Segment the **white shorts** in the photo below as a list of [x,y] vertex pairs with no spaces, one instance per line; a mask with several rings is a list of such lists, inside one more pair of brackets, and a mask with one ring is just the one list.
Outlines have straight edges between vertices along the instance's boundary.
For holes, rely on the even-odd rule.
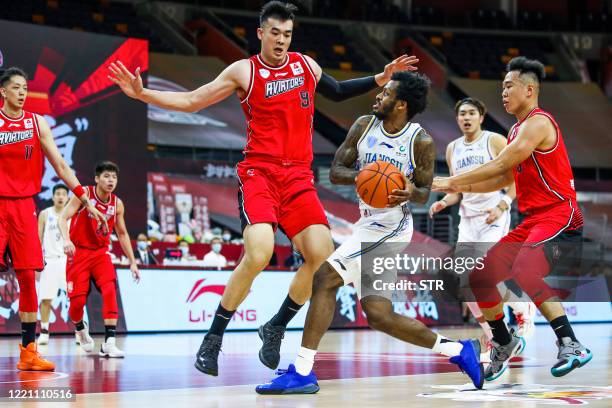
[[[401,209],[393,210],[361,217],[354,225],[352,235],[326,260],[340,275],[344,281],[345,285],[352,283],[357,291],[358,298],[362,299],[361,282],[361,265],[362,243],[374,243],[366,247],[365,251],[377,249],[380,251],[379,243],[403,243],[407,246],[410,242],[413,234],[413,225],[412,216],[407,206]],[[395,253],[387,256],[395,256]],[[395,250],[399,249],[394,245]]]
[[487,224],[486,221],[488,214],[479,215],[467,217],[462,217],[459,224],[458,243],[476,242],[479,243],[496,243],[509,232],[511,219],[509,211],[504,211],[500,217],[493,224]]
[[41,272],[39,286],[39,292],[38,296],[40,300],[45,299],[54,299],[58,294],[58,290],[60,289],[66,290],[66,257],[55,257],[57,258],[45,259],[46,264],[44,270]]

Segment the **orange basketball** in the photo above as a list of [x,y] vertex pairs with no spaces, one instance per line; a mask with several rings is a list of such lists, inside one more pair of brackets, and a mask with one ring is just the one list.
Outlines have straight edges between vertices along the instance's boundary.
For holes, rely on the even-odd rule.
[[358,173],[356,184],[357,192],[363,201],[367,204],[375,208],[385,208],[389,203],[388,197],[394,189],[405,189],[405,184],[403,174],[396,166],[388,162],[378,161],[369,164]]

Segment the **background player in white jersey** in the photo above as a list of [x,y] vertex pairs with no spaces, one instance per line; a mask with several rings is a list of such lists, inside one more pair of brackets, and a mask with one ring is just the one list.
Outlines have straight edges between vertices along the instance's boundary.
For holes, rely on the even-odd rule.
[[58,226],[58,220],[61,212],[68,201],[68,187],[62,184],[58,184],[53,187],[53,194],[52,198],[53,206],[47,208],[39,213],[38,224],[39,237],[42,244],[45,263],[44,269],[39,275],[39,291],[41,322],[41,333],[38,339],[38,345],[44,345],[48,344],[49,338],[49,321],[52,301],[57,296],[60,289],[66,291],[66,256],[63,250],[63,241]]
[[[497,242],[509,232],[511,219],[510,214],[511,204],[516,196],[516,190],[513,182],[506,189],[487,193],[450,193],[432,204],[429,211],[431,216],[450,206],[460,203],[459,213],[461,218],[457,243],[476,243],[475,249],[485,253],[493,243]],[[507,144],[506,138],[499,134],[481,129],[486,113],[486,107],[483,102],[475,98],[468,97],[457,102],[455,109],[457,123],[463,135],[448,144],[446,151],[446,159],[451,175],[460,174],[478,167],[492,160],[496,157]],[[533,331],[533,320],[536,309],[532,302],[508,302],[513,310],[519,325],[519,336],[528,337]],[[489,341],[492,337],[492,332],[476,302],[467,302],[468,306],[483,329]]]
[[354,184],[360,169],[376,159],[391,162],[402,171],[406,178],[406,190],[394,190],[389,197],[390,206],[380,209],[370,207],[360,200],[361,219],[354,225],[353,235],[334,252],[315,274],[311,301],[307,315],[301,348],[295,363],[273,380],[256,388],[259,394],[275,394],[316,393],[319,389],[316,377],[312,369],[319,342],[331,324],[336,304],[336,291],[343,285],[353,282],[370,326],[399,339],[452,357],[451,361],[469,375],[476,387],[481,388],[484,380],[482,366],[479,362],[480,344],[476,339],[458,342],[447,339],[433,332],[422,323],[394,312],[390,292],[375,291],[361,282],[361,254],[376,250],[376,256],[395,257],[399,246],[393,246],[394,253],[390,252],[386,243],[404,243],[399,247],[405,248],[411,240],[413,231],[412,217],[407,202],[425,204],[429,197],[436,156],[434,141],[419,124],[409,121],[425,109],[430,81],[422,75],[408,72],[397,72],[377,96],[372,115],[362,116],[353,124],[345,140],[336,153],[331,167],[330,178],[333,184]]

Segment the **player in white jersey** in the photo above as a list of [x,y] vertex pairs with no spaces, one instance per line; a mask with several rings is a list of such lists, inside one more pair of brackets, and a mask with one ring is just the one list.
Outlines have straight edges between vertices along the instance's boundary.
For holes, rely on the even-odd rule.
[[[491,245],[495,243],[508,233],[511,221],[510,212],[511,204],[516,196],[514,182],[507,187],[505,192],[501,190],[487,193],[457,193],[447,194],[440,200],[433,203],[429,209],[430,217],[450,206],[460,203],[459,212],[461,218],[457,242],[462,244],[475,243],[475,249],[484,255]],[[486,114],[486,106],[479,99],[467,97],[457,102],[455,109],[457,124],[464,135],[448,144],[446,151],[446,159],[451,175],[458,174],[474,169],[492,160],[507,146],[506,138],[499,134],[485,130],[481,127]],[[519,335],[525,337],[532,335],[536,307],[530,302],[507,302],[512,308],[519,324]],[[492,338],[491,330],[476,302],[467,302],[468,306],[483,329],[488,340]]]
[[45,209],[39,214],[38,223],[38,229],[40,241],[42,242],[45,265],[44,270],[40,273],[39,286],[39,291],[41,322],[41,333],[38,339],[38,345],[44,345],[48,344],[49,338],[49,321],[52,302],[58,294],[59,289],[66,291],[66,256],[63,249],[63,241],[58,226],[58,220],[61,212],[68,201],[68,188],[62,184],[58,184],[53,187],[53,194],[52,198],[53,206]]
[[[373,208],[360,201],[361,218],[354,226],[352,236],[333,253],[315,274],[312,294],[302,340],[302,346],[295,363],[270,382],[257,387],[256,391],[261,394],[316,393],[319,387],[312,369],[319,342],[331,324],[336,304],[336,293],[341,286],[353,283],[370,326],[403,341],[427,348],[447,356],[469,375],[476,387],[483,387],[482,366],[479,361],[480,347],[479,340],[453,341],[433,332],[420,322],[394,312],[390,291],[376,291],[376,286],[361,282],[361,256],[366,253],[393,258],[409,244],[413,231],[412,217],[407,202],[425,204],[429,197],[435,162],[436,152],[433,140],[419,124],[410,122],[413,117],[424,110],[430,82],[426,77],[410,72],[394,73],[392,79],[377,96],[372,115],[362,116],[353,124],[345,140],[336,153],[329,173],[333,184],[354,184],[360,168],[378,160],[391,162],[403,172],[406,178],[405,190],[394,190],[389,197],[390,205],[382,209]],[[393,242],[399,243],[388,249]]]

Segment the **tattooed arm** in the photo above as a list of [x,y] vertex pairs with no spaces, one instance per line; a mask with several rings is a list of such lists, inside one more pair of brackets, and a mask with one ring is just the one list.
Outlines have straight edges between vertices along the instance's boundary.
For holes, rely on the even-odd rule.
[[358,155],[357,144],[371,122],[373,118],[371,115],[364,115],[357,119],[351,127],[345,140],[336,152],[332,164],[329,175],[330,181],[334,184],[340,184],[349,185],[354,184],[359,171],[355,169],[355,165]]
[[405,190],[393,190],[389,197],[390,207],[398,205],[408,200],[414,203],[424,204],[428,201],[432,183],[435,164],[436,153],[435,144],[432,138],[422,129],[415,137],[414,144],[414,154],[415,168],[412,174],[411,180],[407,180]]

